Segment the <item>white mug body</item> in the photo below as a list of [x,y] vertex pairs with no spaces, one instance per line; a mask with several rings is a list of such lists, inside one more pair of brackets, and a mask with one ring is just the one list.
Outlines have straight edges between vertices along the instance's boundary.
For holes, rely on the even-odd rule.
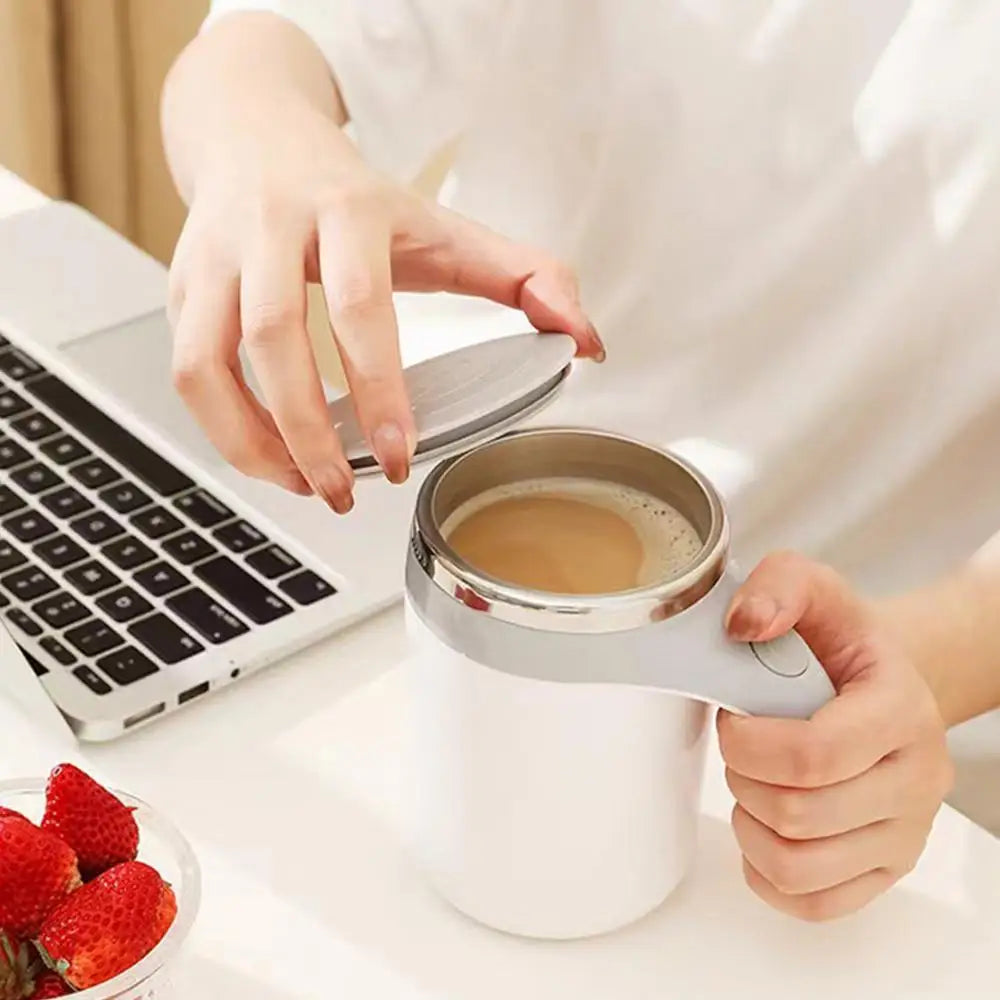
[[710,710],[702,701],[635,687],[563,684],[518,676],[480,664],[448,645],[431,630],[407,600],[406,617],[411,648],[407,668],[412,711],[415,851],[433,887],[461,912],[490,927],[517,935],[550,939],[570,939],[602,934],[633,922],[659,906],[688,873],[693,857]]

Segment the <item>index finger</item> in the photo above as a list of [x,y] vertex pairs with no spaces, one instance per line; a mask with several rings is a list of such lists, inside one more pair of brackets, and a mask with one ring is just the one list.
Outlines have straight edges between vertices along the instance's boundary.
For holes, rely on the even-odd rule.
[[808,720],[737,716],[723,710],[719,712],[717,725],[722,756],[731,770],[745,777],[777,786],[808,789],[835,784],[860,775],[909,741],[897,687],[878,675],[876,671],[850,684],[834,699],[823,706]]
[[390,235],[374,221],[347,214],[333,214],[320,222],[319,243],[320,272],[331,324],[360,425],[388,481],[399,485],[409,476],[410,460],[415,450],[417,433],[403,376],[396,317],[392,299],[392,275],[390,257]]

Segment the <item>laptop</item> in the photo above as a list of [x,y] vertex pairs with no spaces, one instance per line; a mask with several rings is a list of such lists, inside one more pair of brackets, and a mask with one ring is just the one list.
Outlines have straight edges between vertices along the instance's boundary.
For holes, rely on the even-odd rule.
[[[166,269],[77,206],[54,202],[0,220],[0,619],[47,696],[80,740],[105,741],[171,713],[387,606],[400,596],[409,522],[420,475],[401,488],[386,484],[366,446],[347,397],[330,400],[330,416],[359,475],[354,512],[341,519],[319,502],[243,476],[218,456],[179,400],[170,382],[171,339],[166,316]],[[406,373],[420,433],[419,454],[430,458],[502,431],[545,404],[567,377],[573,348],[570,338],[531,336],[493,341],[415,366]],[[5,654],[0,670],[15,669]]]

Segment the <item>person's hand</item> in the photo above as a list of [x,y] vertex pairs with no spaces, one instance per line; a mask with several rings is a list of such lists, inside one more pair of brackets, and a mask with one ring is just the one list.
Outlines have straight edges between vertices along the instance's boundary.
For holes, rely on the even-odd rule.
[[768,640],[796,628],[825,667],[838,694],[808,721],[741,717],[720,711],[718,728],[727,781],[736,801],[731,821],[742,853],[746,882],[763,900],[786,913],[809,920],[833,919],[862,907],[913,868],[923,850],[933,819],[951,785],[952,769],[945,744],[945,729],[931,690],[909,660],[894,645],[868,608],[833,570],[791,553],[766,558],[736,595],[726,622],[731,636],[741,641]]
[[[339,513],[352,508],[353,474],[330,422],[306,327],[306,281],[321,281],[335,338],[362,427],[385,474],[395,484],[406,479],[415,444],[415,427],[403,383],[392,289],[452,292],[485,297],[522,310],[537,329],[572,334],[581,356],[604,357],[600,339],[581,308],[573,273],[541,252],[511,242],[384,179],[365,166],[334,121],[304,104],[285,101],[278,107],[254,106],[252,122],[233,126],[194,185],[191,208],[172,263],[169,312],[175,332],[174,385],[211,441],[229,462],[248,475],[265,478],[299,493],[315,492]],[[237,354],[242,344],[261,388],[261,401],[248,388]]]

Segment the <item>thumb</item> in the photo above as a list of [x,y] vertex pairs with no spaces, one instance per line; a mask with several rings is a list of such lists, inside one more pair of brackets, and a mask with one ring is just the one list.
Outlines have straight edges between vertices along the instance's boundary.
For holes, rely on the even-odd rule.
[[602,361],[605,355],[603,342],[581,305],[575,276],[569,267],[534,248],[516,243],[458,214],[438,207],[434,210],[438,222],[447,233],[443,258],[439,260],[442,290],[485,298],[522,311],[535,328],[543,332],[562,332],[574,337],[579,355]]
[[863,601],[856,596],[847,582],[829,567],[816,563],[797,553],[778,553],[765,558],[737,591],[727,614],[726,627],[732,638],[743,641],[766,641],[796,629],[822,663],[838,689],[865,663],[873,659],[877,638],[874,620]]

